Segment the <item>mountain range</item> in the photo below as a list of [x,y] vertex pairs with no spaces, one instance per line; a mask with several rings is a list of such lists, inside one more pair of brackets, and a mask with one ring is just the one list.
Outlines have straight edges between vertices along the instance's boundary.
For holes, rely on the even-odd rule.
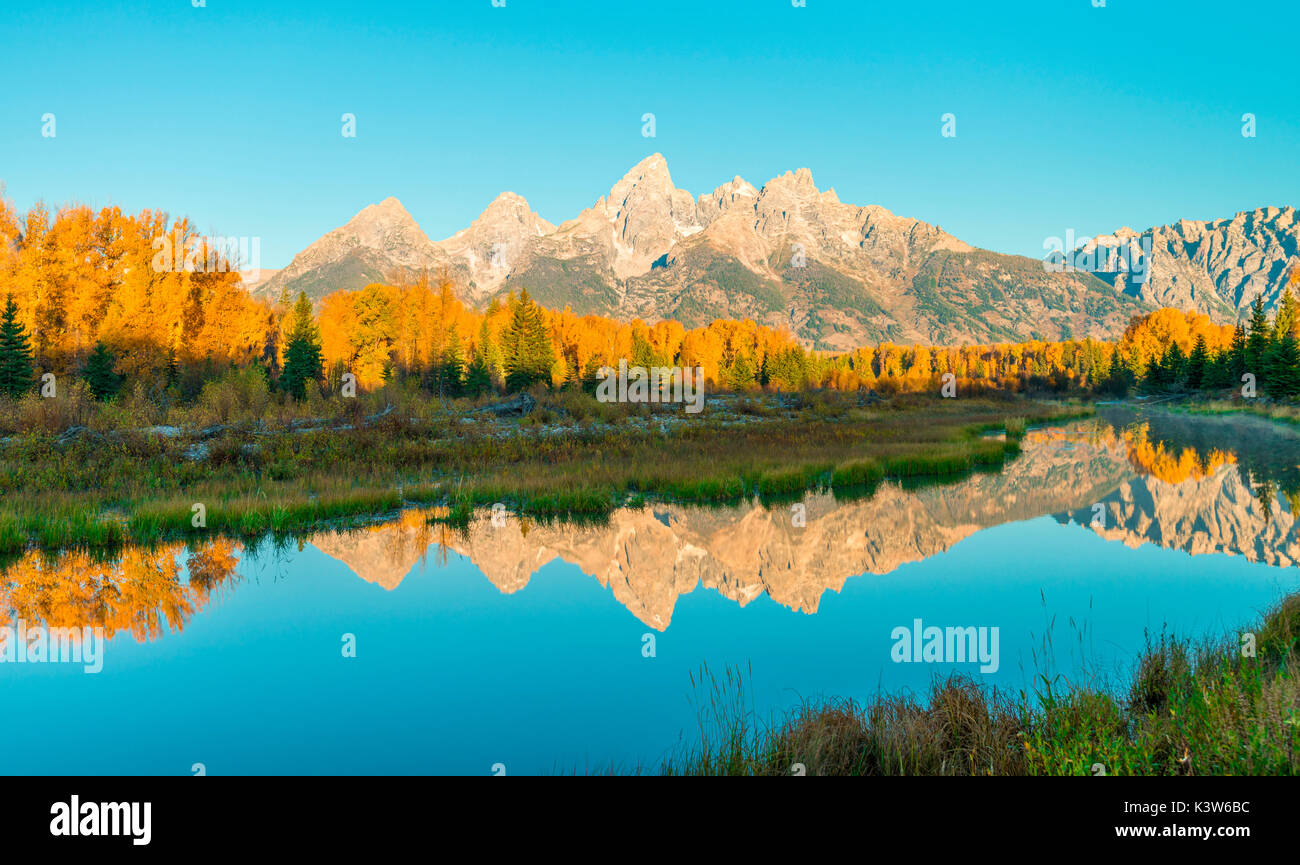
[[819,190],[808,168],[782,174],[758,188],[738,176],[698,198],[674,185],[664,158],[655,153],[636,165],[590,207],[557,227],[532,211],[524,197],[503,192],[468,227],[441,241],[431,241],[395,197],[369,206],[298,254],[289,265],[249,289],[269,299],[304,291],[315,301],[335,290],[360,288],[371,282],[412,278],[422,270],[450,273],[463,300],[478,307],[525,287],[542,305],[627,320],[674,318],[693,328],[717,318],[746,318],[791,331],[812,349],[841,350],[879,341],[938,344],[1118,336],[1132,316],[1162,304],[1200,310],[1230,321],[1260,293],[1275,304],[1300,240],[1295,208],[1266,208],[1215,222],[1186,222],[1137,234],[1127,229],[1089,243],[1113,248],[1149,237],[1151,268],[1141,284],[1124,271],[1096,273],[1071,268],[1053,273],[1038,259],[978,249],[926,222],[893,214],[882,207],[842,203],[833,189]]

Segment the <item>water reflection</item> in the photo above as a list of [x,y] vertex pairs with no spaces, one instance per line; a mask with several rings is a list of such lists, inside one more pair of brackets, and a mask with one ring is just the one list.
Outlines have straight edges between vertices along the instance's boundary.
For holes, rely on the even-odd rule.
[[[224,587],[235,583],[240,547],[228,539],[216,539],[187,550],[179,544],[148,548],[132,548],[109,560],[80,550],[52,556],[32,551],[9,564],[0,574],[0,627],[8,627],[18,621],[50,627],[101,628],[109,639],[120,631],[129,632],[138,642],[153,639],[168,630],[178,631]],[[181,558],[185,558],[189,580],[181,579]]]
[[[886,573],[948,550],[971,535],[997,525],[1049,515],[1133,548],[1150,544],[1194,554],[1225,553],[1276,566],[1290,566],[1300,558],[1295,516],[1300,494],[1300,436],[1288,429],[1250,418],[1204,418],[1111,409],[1095,419],[1065,427],[1030,431],[1021,455],[1000,472],[979,474],[947,485],[907,489],[887,483],[866,500],[844,500],[823,492],[804,497],[801,514],[789,506],[704,508],[660,504],[617,510],[604,524],[543,524],[514,519],[495,527],[489,513],[480,514],[462,531],[429,524],[424,512],[412,511],[392,522],[355,531],[318,533],[300,541],[343,563],[361,579],[391,590],[432,555],[436,567],[453,554],[467,558],[503,594],[518,592],[550,561],[569,562],[604,587],[636,618],[660,632],[669,627],[679,597],[702,587],[743,606],[763,594],[791,609],[814,614],[827,590],[839,592],[851,576]],[[240,559],[250,553],[234,541],[218,539],[198,545],[132,549],[106,562],[81,551],[50,557],[33,551],[0,571],[0,626],[15,620],[70,627],[100,626],[108,636],[123,630],[142,642],[182,628],[219,594],[237,585]]]

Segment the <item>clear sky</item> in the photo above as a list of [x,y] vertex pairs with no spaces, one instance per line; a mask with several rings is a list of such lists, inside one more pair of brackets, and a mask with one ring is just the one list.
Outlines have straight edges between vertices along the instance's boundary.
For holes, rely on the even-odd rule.
[[[396,195],[435,241],[465,226],[502,190],[514,190],[556,224],[589,206],[637,161],[656,150],[666,156],[675,184],[699,195],[739,174],[756,185],[786,170],[808,166],[820,188],[834,187],[842,200],[924,219],[980,247],[1041,257],[1044,238],[1215,217],[1267,205],[1300,204],[1300,4],[1292,0],[1228,3],[1199,0],[1100,0],[810,0],[800,9],[787,0],[537,0],[413,2],[282,2],[161,0],[136,2],[5,2],[0,24],[0,175],[14,204],[82,202],[189,215],[205,233],[262,238],[262,267],[283,267],[296,252],[370,203]],[[941,137],[942,114],[956,115],[956,138]],[[356,138],[341,136],[343,113],[356,115]],[[643,138],[641,116],[656,114],[656,138]],[[56,117],[56,138],[42,138],[42,115]],[[1245,113],[1256,115],[1257,137],[1241,135]]]

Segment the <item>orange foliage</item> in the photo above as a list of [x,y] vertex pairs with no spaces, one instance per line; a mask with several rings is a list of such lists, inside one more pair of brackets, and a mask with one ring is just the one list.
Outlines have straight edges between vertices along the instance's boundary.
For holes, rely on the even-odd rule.
[[53,559],[33,550],[0,571],[0,625],[10,626],[20,620],[31,626],[78,628],[101,627],[109,639],[119,630],[129,631],[138,642],[157,637],[166,629],[180,630],[207,601],[213,591],[232,577],[238,562],[238,546],[222,538],[195,550],[188,563],[190,578],[188,586],[179,579],[181,545],[130,549],[114,562],[96,560],[84,551],[69,551]]
[[[12,294],[33,340],[42,369],[70,372],[98,341],[104,341],[119,359],[119,370],[129,374],[161,369],[170,358],[248,363],[262,357],[277,327],[271,307],[249,296],[234,265],[197,235],[188,220],[173,221],[164,213],[145,210],[133,217],[112,206],[96,212],[85,206],[62,207],[52,219],[44,204],[34,205],[21,220],[8,202],[0,202],[0,296]],[[176,240],[197,250],[188,267],[184,251],[170,259],[159,250]]]

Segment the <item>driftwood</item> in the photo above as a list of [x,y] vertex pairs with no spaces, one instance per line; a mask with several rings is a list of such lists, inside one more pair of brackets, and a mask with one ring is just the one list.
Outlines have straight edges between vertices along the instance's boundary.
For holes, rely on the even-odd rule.
[[522,393],[509,400],[481,407],[475,412],[491,414],[497,417],[524,416],[536,409],[537,402],[530,394]]

